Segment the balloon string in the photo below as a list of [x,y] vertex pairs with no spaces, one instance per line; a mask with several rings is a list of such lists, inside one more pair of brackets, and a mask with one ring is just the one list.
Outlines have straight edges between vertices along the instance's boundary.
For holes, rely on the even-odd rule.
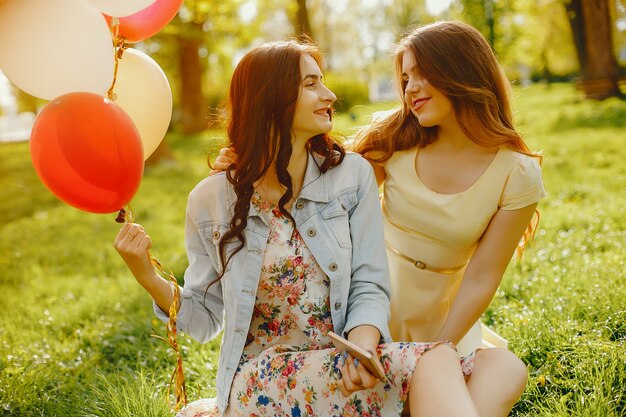
[[117,95],[113,92],[117,79],[119,61],[122,57],[124,52],[130,45],[124,38],[119,35],[119,27],[120,23],[118,17],[113,17],[111,23],[111,29],[115,28],[114,33],[113,39],[114,51],[114,69],[113,80],[111,85],[107,93],[108,98],[114,101],[117,99]]
[[[170,283],[173,293],[174,298],[169,308],[169,317],[166,328],[167,330],[167,339],[161,336],[153,329],[151,336],[167,343],[174,351],[176,355],[176,366],[171,376],[167,391],[167,399],[170,404],[171,392],[172,385],[174,385],[175,397],[176,401],[173,408],[176,412],[181,406],[187,406],[187,396],[184,375],[182,354],[176,339],[177,335],[177,311],[180,304],[180,289],[177,281],[171,270],[164,267],[157,258],[148,252],[149,258],[154,266]],[[117,223],[132,222],[134,218],[131,206],[127,204],[126,209],[120,210],[116,219]]]

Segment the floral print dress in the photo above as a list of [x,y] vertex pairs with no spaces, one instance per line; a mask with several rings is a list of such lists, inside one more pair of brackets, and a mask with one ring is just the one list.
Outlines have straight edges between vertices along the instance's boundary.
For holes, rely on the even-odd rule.
[[[346,397],[339,390],[338,381],[341,377],[341,356],[326,334],[333,329],[329,301],[330,280],[319,266],[300,235],[275,205],[261,200],[256,192],[251,204],[267,224],[270,230],[265,252],[257,296],[245,348],[235,375],[225,416],[247,417],[270,416],[280,417],[379,416],[401,416],[413,371],[422,353],[432,347],[435,343],[392,343],[378,346],[378,350],[388,381]],[[191,403],[180,413],[181,417],[221,416],[214,401],[205,399]]]

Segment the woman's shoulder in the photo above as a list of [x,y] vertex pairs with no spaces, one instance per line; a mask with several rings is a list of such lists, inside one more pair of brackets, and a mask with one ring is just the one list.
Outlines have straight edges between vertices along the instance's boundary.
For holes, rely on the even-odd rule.
[[229,183],[226,177],[226,173],[227,172],[223,171],[216,174],[208,176],[202,180],[192,189],[190,193],[190,197],[198,197],[219,195],[223,196]]
[[510,210],[520,208],[539,201],[545,194],[539,157],[529,155],[506,148],[501,148],[499,152],[502,152],[501,159],[505,162],[502,166],[506,172],[506,182],[503,192],[501,205],[505,209]]
[[230,201],[234,193],[231,185],[227,180],[225,171],[209,176],[198,183],[191,191],[188,198],[188,213],[197,221],[206,221],[210,220],[221,221],[228,218],[228,207],[232,205]]
[[370,162],[360,154],[351,151],[347,151],[345,155],[344,160],[336,168],[340,168],[335,171],[335,175],[344,175],[349,172],[355,172],[360,178],[366,173],[373,171],[373,169]]
[[374,176],[373,169],[369,161],[364,158],[360,154],[348,151],[343,160],[339,165],[335,166],[327,171],[323,175],[325,186],[330,195],[339,194],[343,193],[349,190],[356,190],[374,180]]
[[[367,160],[357,153],[350,151],[346,151],[343,160],[339,164],[334,166],[326,172],[333,175],[337,175],[341,172],[348,171],[352,169],[358,168],[361,164],[368,164]],[[320,164],[323,162],[323,158],[313,155],[316,163]]]
[[[386,176],[403,176],[412,171],[410,167],[413,165],[418,147],[415,146],[408,149],[396,150],[389,156],[389,158],[380,162],[374,161],[376,165],[385,171]],[[372,153],[372,157],[375,159],[378,157],[382,156],[382,152],[376,155]]]
[[351,151],[346,151],[344,161],[338,166],[341,166],[345,161],[345,163],[357,165],[357,166],[363,164],[368,164],[368,162],[361,154]]
[[520,169],[541,172],[540,156],[530,155],[505,147],[501,147],[498,152],[501,158],[504,162],[503,166],[509,170],[509,171],[517,168]]

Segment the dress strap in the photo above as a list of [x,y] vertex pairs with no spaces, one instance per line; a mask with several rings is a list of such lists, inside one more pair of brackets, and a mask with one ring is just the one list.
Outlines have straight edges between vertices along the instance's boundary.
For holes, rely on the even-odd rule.
[[408,261],[412,263],[416,268],[421,269],[428,270],[436,273],[449,274],[455,273],[465,267],[467,264],[462,265],[450,268],[439,268],[430,266],[419,260],[416,260],[407,256],[394,247],[387,241],[385,241],[386,246],[389,250],[397,255],[403,259]]

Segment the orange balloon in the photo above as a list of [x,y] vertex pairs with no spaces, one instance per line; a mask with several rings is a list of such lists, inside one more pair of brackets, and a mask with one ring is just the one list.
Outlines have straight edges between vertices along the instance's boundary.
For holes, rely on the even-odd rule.
[[[119,18],[119,25],[118,34],[127,41],[132,43],[142,41],[152,36],[157,33],[162,29],[174,18],[182,4],[183,0],[156,0],[153,4],[142,10],[129,16]],[[105,17],[110,27],[113,18],[105,14]],[[111,28],[114,34],[116,28]]]
[[64,202],[81,210],[96,213],[113,213],[128,204],[138,189],[143,173],[143,147],[137,130],[129,116],[115,103],[97,94],[82,92],[77,92],[59,96],[47,104],[38,115],[33,126],[30,143],[31,156],[35,170],[42,181],[51,192]]

